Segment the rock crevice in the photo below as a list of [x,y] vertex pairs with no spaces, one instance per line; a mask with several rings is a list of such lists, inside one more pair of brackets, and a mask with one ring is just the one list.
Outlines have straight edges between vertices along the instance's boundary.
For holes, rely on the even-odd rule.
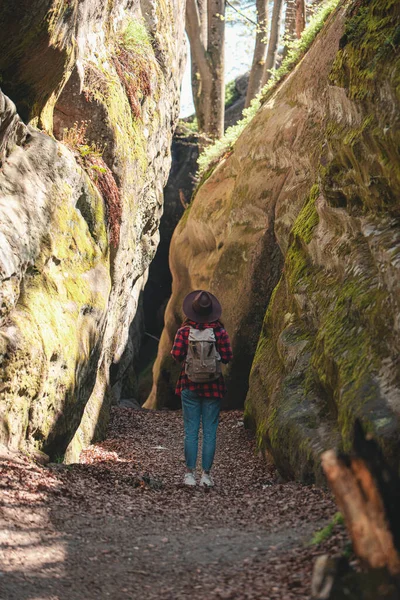
[[259,446],[269,449],[283,474],[307,481],[323,481],[318,459],[322,450],[336,446],[349,447],[355,418],[359,418],[367,430],[374,434],[389,459],[398,466],[399,396],[399,225],[398,80],[400,67],[397,28],[400,22],[399,7],[393,3],[372,1],[367,3],[341,2],[294,71],[283,81],[240,136],[229,156],[225,157],[202,184],[176,230],[171,247],[170,261],[174,278],[173,289],[154,373],[155,382],[146,406],[159,406],[165,401],[172,403],[175,374],[169,354],[173,336],[182,318],[181,305],[184,295],[192,288],[209,288],[223,303],[223,320],[233,339],[235,359],[227,373],[228,389],[227,406],[245,405],[247,422],[255,427]]

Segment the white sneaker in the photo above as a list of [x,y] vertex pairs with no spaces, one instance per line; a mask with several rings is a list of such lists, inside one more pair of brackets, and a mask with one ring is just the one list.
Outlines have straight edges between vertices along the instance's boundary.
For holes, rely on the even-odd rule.
[[186,472],[184,478],[184,485],[191,486],[196,486],[196,482],[194,474],[191,472]]
[[214,483],[210,475],[203,471],[200,482],[200,486],[213,487],[214,485]]

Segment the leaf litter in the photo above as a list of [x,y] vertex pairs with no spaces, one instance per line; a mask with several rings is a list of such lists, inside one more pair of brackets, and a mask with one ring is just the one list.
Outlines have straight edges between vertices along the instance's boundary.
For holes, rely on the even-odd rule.
[[45,600],[94,600],[112,598],[176,600],[187,598],[194,600],[234,599],[239,600],[285,600],[310,598],[310,579],[315,558],[322,553],[340,554],[348,541],[342,523],[333,525],[331,536],[317,545],[310,544],[314,534],[331,522],[337,510],[329,492],[315,486],[282,481],[271,462],[256,452],[254,439],[242,426],[242,411],[222,412],[218,437],[218,445],[213,474],[216,485],[213,489],[187,488],[182,484],[185,467],[183,452],[183,425],[180,411],[154,411],[114,408],[107,439],[92,445],[82,453],[78,465],[51,464],[44,466],[33,463],[23,456],[7,454],[0,464],[2,527],[0,531],[1,584],[5,600],[22,600],[33,597]]

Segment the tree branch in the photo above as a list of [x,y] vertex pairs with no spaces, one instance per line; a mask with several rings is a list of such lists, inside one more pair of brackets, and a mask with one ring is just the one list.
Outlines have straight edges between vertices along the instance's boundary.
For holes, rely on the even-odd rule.
[[257,23],[252,20],[239,10],[233,5],[228,1],[230,0],[225,0],[225,4],[227,5],[240,15],[240,16],[248,21],[257,27]]

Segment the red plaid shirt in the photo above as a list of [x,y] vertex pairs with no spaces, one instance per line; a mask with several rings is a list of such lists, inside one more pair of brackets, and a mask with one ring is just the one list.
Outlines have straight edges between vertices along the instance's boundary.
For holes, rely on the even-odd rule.
[[[208,323],[200,324],[188,319],[183,326],[177,332],[171,354],[175,360],[181,362],[186,358],[188,346],[188,339],[190,327],[198,329],[213,328],[215,333],[217,350],[221,357],[221,362],[225,364],[232,360],[233,356],[229,338],[227,333],[219,321]],[[184,364],[178,380],[175,393],[180,396],[183,389],[188,389],[195,392],[200,396],[210,398],[223,398],[226,392],[225,382],[222,375],[215,381],[201,383],[193,382],[188,378],[185,372]]]

